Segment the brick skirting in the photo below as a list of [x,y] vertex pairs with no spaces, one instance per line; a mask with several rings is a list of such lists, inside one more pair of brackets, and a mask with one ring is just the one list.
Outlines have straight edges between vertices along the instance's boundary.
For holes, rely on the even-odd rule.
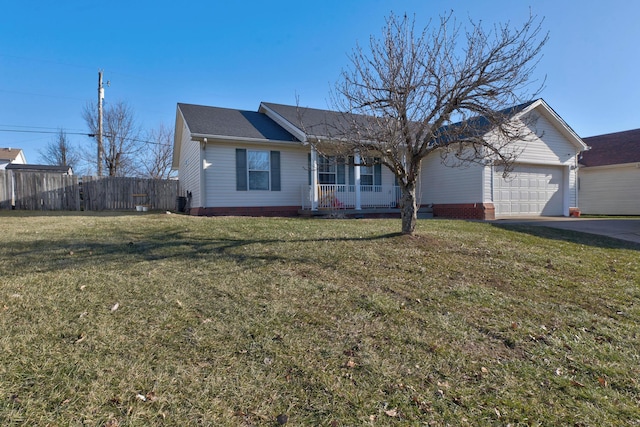
[[[271,206],[269,207],[208,207],[206,208],[198,207],[190,209],[190,214],[197,216],[244,216],[267,217],[292,217],[300,215],[300,208],[296,206]],[[469,203],[465,204],[433,204],[433,216],[446,218],[490,220],[495,219],[495,210],[492,203]],[[364,216],[368,218],[399,217],[401,212],[388,212],[378,213],[374,210],[370,210],[362,212],[357,212],[349,210],[350,215],[344,216]],[[324,214],[328,215],[332,212],[319,211],[315,214]],[[346,213],[346,211],[337,210],[336,213]]]
[[190,209],[190,214],[197,216],[244,216],[267,217],[288,217],[297,216],[299,207],[295,206],[271,206],[269,207],[205,207],[207,208],[198,207]]
[[462,219],[495,220],[495,209],[493,203],[466,203],[464,204],[433,204],[433,211],[434,217],[438,217]]

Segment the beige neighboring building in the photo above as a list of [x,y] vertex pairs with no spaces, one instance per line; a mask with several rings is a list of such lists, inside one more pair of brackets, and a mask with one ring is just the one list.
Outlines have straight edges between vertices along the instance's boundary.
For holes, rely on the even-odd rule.
[[604,215],[640,215],[640,129],[636,129],[584,138],[584,142],[590,146],[590,150],[583,152],[580,158],[579,181],[579,205],[582,213]]
[[0,170],[6,169],[6,166],[10,164],[26,164],[26,159],[23,150],[15,148],[0,148]]

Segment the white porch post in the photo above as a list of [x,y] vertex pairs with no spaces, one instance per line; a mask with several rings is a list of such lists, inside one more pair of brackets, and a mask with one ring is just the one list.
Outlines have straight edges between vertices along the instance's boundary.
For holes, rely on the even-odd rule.
[[318,189],[318,154],[314,146],[312,144],[311,147],[311,190],[310,194],[311,198],[311,208],[314,212],[318,210],[318,202],[319,198]]
[[356,151],[354,154],[354,173],[355,195],[355,210],[361,210],[361,186],[360,163],[361,160],[359,152]]

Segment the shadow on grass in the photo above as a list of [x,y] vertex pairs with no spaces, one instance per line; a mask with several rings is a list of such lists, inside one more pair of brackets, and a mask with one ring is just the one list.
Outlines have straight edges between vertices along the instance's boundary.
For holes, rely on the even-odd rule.
[[493,226],[506,230],[513,231],[547,239],[559,240],[573,243],[609,249],[640,250],[640,244],[610,237],[583,232],[555,228],[538,225],[516,224],[504,224],[492,223]]
[[[276,263],[289,263],[312,264],[327,268],[334,268],[333,263],[317,258],[312,247],[295,250],[297,245],[312,245],[324,242],[359,242],[379,240],[400,237],[402,233],[394,233],[358,238],[347,237],[296,239],[261,239],[203,238],[185,236],[186,232],[175,231],[155,234],[138,233],[123,233],[117,241],[103,242],[87,240],[67,239],[27,242],[9,242],[4,244],[0,256],[10,257],[11,269],[31,269],[36,268],[40,271],[56,271],[62,269],[117,262],[128,263],[168,260],[181,260],[189,262],[205,259],[217,259],[221,261],[233,262],[247,270],[263,262]],[[291,245],[293,250],[270,250],[275,245]]]

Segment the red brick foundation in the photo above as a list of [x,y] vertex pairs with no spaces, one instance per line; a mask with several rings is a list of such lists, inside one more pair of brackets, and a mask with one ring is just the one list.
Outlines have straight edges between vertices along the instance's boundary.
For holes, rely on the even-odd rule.
[[196,216],[244,216],[267,217],[288,217],[297,216],[299,207],[295,206],[272,206],[270,207],[208,207],[204,208],[200,207],[190,209],[190,214]]
[[465,204],[433,204],[433,211],[434,217],[438,217],[462,219],[495,220],[495,209],[493,203],[467,203]]

